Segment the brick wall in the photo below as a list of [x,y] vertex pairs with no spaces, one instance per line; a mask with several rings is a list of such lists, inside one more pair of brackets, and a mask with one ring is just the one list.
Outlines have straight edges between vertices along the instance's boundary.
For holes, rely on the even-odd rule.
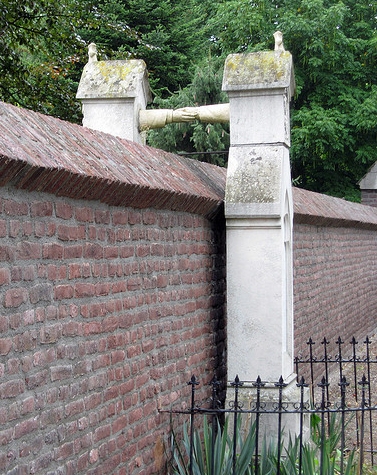
[[307,341],[310,336],[317,342],[316,347],[322,356],[320,343],[325,337],[332,342],[331,351],[335,354],[335,342],[339,336],[348,343],[353,336],[363,340],[367,335],[371,337],[377,328],[377,281],[376,276],[377,254],[377,210],[373,208],[322,195],[301,190],[294,190],[295,212],[293,243],[294,247],[294,272],[295,354],[308,355]]
[[2,189],[0,201],[0,284],[1,288],[0,341],[0,473],[8,474],[143,475],[164,473],[164,444],[170,428],[169,415],[158,411],[188,402],[190,389],[186,384],[193,372],[201,376],[200,397],[208,398],[205,385],[217,371],[224,373],[224,254],[223,223],[190,213],[148,209],[141,210],[109,206],[96,201],[81,201],[34,192],[30,193],[7,186]]
[[371,206],[377,207],[377,190],[361,190],[361,200],[362,204],[366,205]]

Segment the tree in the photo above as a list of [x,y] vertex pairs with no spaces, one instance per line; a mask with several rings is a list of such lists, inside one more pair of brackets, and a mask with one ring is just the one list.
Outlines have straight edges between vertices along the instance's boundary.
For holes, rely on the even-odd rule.
[[82,3],[77,0],[41,0],[37,2],[30,0],[19,2],[4,0],[0,3],[0,16],[2,20],[2,27],[0,37],[0,99],[20,106],[67,119],[78,119],[80,109],[74,100],[74,95],[77,86],[74,80],[77,64],[82,58],[85,47],[77,35],[77,28],[92,19],[93,9],[91,2]]
[[375,0],[361,4],[355,0],[347,0],[343,3],[331,0],[283,0],[279,3],[262,0],[253,3],[248,0],[217,1],[216,12],[207,23],[212,32],[213,51],[222,57],[230,53],[260,50],[273,48],[273,33],[278,29],[283,30],[285,47],[292,53],[294,60],[297,90],[292,106],[292,172],[294,180],[305,188],[351,199],[358,199],[357,182],[377,158],[376,135],[377,131],[376,96],[377,67],[376,4]]
[[[150,145],[170,151],[186,152],[192,154],[193,158],[220,165],[225,165],[229,143],[229,124],[210,124],[195,122],[193,123],[171,124],[160,130],[153,130],[149,132],[148,141]],[[172,109],[190,106],[199,106],[227,102],[227,97],[221,90],[223,67],[223,61],[216,58],[209,57],[198,64],[191,83],[177,93],[166,99],[156,98],[154,102],[155,107]]]
[[375,6],[371,3],[361,6],[352,0],[347,3],[326,3],[322,0],[302,0],[291,10],[285,13],[281,20],[281,29],[285,32],[287,48],[293,53],[298,89],[293,105],[292,122],[292,168],[294,177],[299,179],[303,187],[313,190],[353,199],[357,198],[356,184],[373,162],[377,160],[376,139],[377,128],[376,77],[376,25]]
[[211,10],[209,0],[190,0],[174,2],[170,0],[100,0],[96,1],[78,0],[42,0],[38,2],[27,0],[21,3],[11,0],[4,0],[0,4],[2,23],[0,38],[0,100],[12,103],[76,122],[81,122],[80,108],[75,98],[78,83],[83,67],[87,60],[87,47],[90,42],[97,42],[100,54],[99,59],[125,59],[134,57],[144,59],[148,66],[152,88],[157,95],[164,97],[189,83],[197,61],[206,54],[209,41],[203,29]]
[[121,59],[134,58],[143,59],[146,63],[148,68],[152,90],[161,97],[166,97],[189,83],[196,64],[206,52],[210,44],[204,29],[210,10],[208,1],[189,0],[173,2],[169,0],[103,0],[98,3],[98,10],[103,20],[95,29],[80,30],[80,35],[87,42],[94,41],[107,59]]

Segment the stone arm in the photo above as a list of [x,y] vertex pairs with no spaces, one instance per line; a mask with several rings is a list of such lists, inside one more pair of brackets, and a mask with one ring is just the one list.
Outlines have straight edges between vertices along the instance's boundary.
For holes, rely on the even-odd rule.
[[191,122],[197,120],[204,122],[215,123],[224,123],[229,122],[229,103],[224,104],[195,107],[190,107],[173,110],[169,109],[163,109],[141,110],[139,113],[139,130],[143,131],[157,128],[161,128],[170,123]]

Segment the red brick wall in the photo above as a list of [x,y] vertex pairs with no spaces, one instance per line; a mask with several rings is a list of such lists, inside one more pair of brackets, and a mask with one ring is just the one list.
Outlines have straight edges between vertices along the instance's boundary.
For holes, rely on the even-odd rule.
[[[340,337],[348,343],[353,336],[363,339],[373,334],[377,327],[377,281],[376,276],[377,254],[377,229],[361,229],[356,223],[351,227],[294,223],[294,296],[295,326],[295,354],[308,355],[308,338],[312,337],[316,342],[316,347],[322,356],[320,341],[325,337],[333,343]],[[332,355],[336,345],[332,344]]]
[[141,210],[107,206],[99,203],[56,198],[52,195],[22,192],[11,188],[2,188],[0,203],[0,286],[1,290],[0,339],[0,473],[100,475],[110,474],[141,475],[164,473],[164,443],[169,433],[169,415],[158,411],[175,405],[179,407],[189,401],[189,388],[186,383],[194,372],[202,381],[199,397],[208,398],[206,384],[217,371],[224,373],[224,255],[223,224],[192,214],[150,209]]

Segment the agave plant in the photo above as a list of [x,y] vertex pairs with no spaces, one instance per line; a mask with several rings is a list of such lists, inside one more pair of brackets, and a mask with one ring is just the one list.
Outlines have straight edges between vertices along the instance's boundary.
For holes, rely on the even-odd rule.
[[[227,418],[223,427],[216,420],[216,430],[213,430],[212,425],[208,423],[207,418],[204,418],[203,431],[203,436],[201,437],[198,430],[194,432],[192,450],[190,446],[190,437],[187,424],[183,425],[183,438],[182,443],[184,451],[180,449],[175,433],[172,433],[172,457],[173,467],[170,473],[174,475],[210,475],[214,474],[219,475],[230,475],[233,471],[233,464],[235,464],[235,472],[239,475],[251,475],[251,458],[255,451],[255,426],[253,423],[245,438],[242,437],[240,427],[241,419],[237,419],[237,428],[236,432],[237,444],[237,457],[233,461],[233,449],[234,439],[229,434]],[[192,470],[190,473],[190,458],[192,461]],[[193,457],[190,457],[191,449]]]
[[[172,455],[170,475],[274,475],[278,472],[282,475],[354,475],[358,474],[354,451],[349,453],[341,462],[343,456],[338,448],[341,431],[334,414],[330,420],[326,435],[320,433],[320,417],[314,416],[312,422],[312,440],[301,445],[299,436],[282,444],[278,451],[277,443],[268,442],[265,438],[259,451],[257,464],[255,459],[256,441],[256,430],[255,423],[251,424],[245,438],[241,434],[241,417],[237,421],[237,429],[234,436],[228,431],[228,418],[222,428],[217,421],[214,429],[205,417],[201,436],[197,429],[193,434],[193,446],[190,445],[190,434],[187,423],[183,427],[183,434],[182,445],[179,444],[174,431],[172,431],[171,447]],[[233,456],[233,450],[234,444],[237,448],[235,460]],[[192,465],[190,469],[190,460]]]

